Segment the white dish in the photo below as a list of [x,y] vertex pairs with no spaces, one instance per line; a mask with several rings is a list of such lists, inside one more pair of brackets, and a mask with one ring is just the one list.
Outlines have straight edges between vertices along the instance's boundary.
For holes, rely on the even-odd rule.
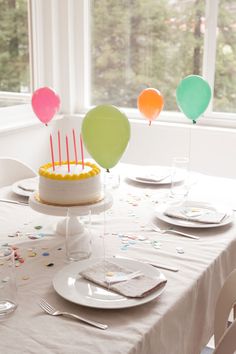
[[232,222],[233,220],[233,211],[230,209],[226,207],[222,206],[216,206],[209,203],[200,202],[194,201],[186,201],[185,206],[196,208],[201,208],[216,211],[220,211],[225,213],[226,215],[222,221],[221,223],[203,223],[195,221],[191,221],[172,217],[165,215],[164,213],[168,205],[164,204],[163,204],[159,206],[155,209],[155,216],[160,220],[175,226],[179,226],[193,228],[207,228],[220,227],[228,224]]
[[[158,167],[152,166],[154,167],[144,167],[137,169],[136,167],[135,171],[134,171],[127,175],[127,178],[135,182],[142,183],[142,184],[161,185],[171,184],[171,168],[165,167]],[[177,172],[174,177],[174,182],[178,183],[182,181],[183,179],[183,175],[181,171],[177,171]]]
[[[12,186],[12,190],[15,194],[26,197],[30,197],[34,192],[34,191],[38,189],[38,184],[39,182],[38,177],[32,177],[34,178],[30,178],[22,180],[15,182]],[[28,188],[31,190],[26,190]],[[19,187],[22,186],[23,188]]]
[[[53,280],[53,285],[56,292],[61,296],[67,300],[77,304],[93,308],[108,309],[119,309],[132,307],[142,305],[155,299],[160,296],[164,289],[166,284],[149,295],[139,299],[127,298],[114,292],[109,291],[83,278],[77,274],[99,260],[97,259],[88,259],[83,261],[72,263],[60,270],[55,276]],[[112,258],[110,261],[119,265],[126,266],[134,271],[139,270],[143,273],[151,277],[157,277],[166,280],[165,276],[156,268],[144,263],[127,259],[119,259]]]

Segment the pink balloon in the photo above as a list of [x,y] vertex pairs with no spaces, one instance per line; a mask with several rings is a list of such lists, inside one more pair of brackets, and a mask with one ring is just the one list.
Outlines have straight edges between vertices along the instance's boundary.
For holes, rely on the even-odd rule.
[[34,112],[40,121],[46,124],[52,119],[59,109],[60,105],[60,97],[51,89],[47,87],[43,87],[38,89],[33,93],[31,101],[32,107]]

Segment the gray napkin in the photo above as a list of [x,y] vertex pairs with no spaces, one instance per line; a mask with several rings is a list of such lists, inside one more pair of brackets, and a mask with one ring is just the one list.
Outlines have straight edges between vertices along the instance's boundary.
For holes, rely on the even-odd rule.
[[116,264],[109,261],[101,261],[79,273],[82,277],[99,285],[103,287],[113,291],[130,298],[141,298],[146,296],[160,287],[164,285],[168,281],[160,278],[152,278],[145,275],[142,275],[136,278],[114,284],[110,284],[106,282],[106,274],[118,273],[127,274],[133,273],[133,270],[122,267]]
[[226,215],[225,213],[214,210],[212,210],[204,208],[190,207],[185,206],[181,205],[183,206],[175,206],[170,207],[165,210],[164,214],[170,217],[172,217],[189,221],[193,221],[203,223],[212,223],[217,224],[221,223],[224,218]]

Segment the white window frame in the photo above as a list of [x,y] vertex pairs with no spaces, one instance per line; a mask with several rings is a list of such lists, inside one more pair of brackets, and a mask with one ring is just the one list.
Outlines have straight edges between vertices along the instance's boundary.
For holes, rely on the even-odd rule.
[[[32,39],[31,46],[31,57],[33,90],[42,86],[48,86],[53,88],[60,95],[62,103],[60,113],[67,115],[82,115],[90,108],[89,104],[90,100],[90,69],[89,40],[90,36],[89,29],[89,0],[29,0],[30,28],[30,35]],[[207,79],[213,90],[214,86],[215,56],[216,48],[215,28],[217,20],[218,0],[206,0],[206,31],[204,39],[203,77]],[[23,124],[35,124],[38,122],[33,113],[30,105],[23,105],[4,108],[0,108],[0,131],[9,113],[11,125],[16,127]],[[203,126],[226,127],[236,127],[236,113],[212,112],[212,103],[202,118],[198,120],[198,124]],[[185,118],[181,112],[171,112],[163,111],[158,119],[153,123],[160,122],[169,122],[185,124],[191,124],[191,121]],[[137,109],[127,109],[121,107],[130,119],[140,119],[141,116]]]

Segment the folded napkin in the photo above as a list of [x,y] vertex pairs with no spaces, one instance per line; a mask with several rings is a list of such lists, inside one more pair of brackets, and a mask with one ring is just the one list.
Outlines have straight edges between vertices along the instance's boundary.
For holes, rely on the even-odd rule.
[[139,180],[145,182],[158,182],[162,181],[171,175],[168,173],[148,173],[141,176],[135,176],[136,180]]
[[203,223],[212,223],[217,224],[221,223],[224,218],[226,215],[226,213],[217,211],[218,210],[212,210],[205,208],[194,207],[184,206],[180,206],[170,207],[165,210],[164,214],[170,217],[172,217],[189,221],[193,221]]
[[122,278],[127,275],[134,273],[134,271],[125,267],[116,264],[109,261],[101,261],[79,273],[82,277],[112,291],[116,292],[129,298],[141,298],[146,296],[160,287],[164,285],[168,281],[158,278],[152,278],[145,275],[141,275],[132,279],[127,280],[114,283],[108,281],[110,276],[113,280],[115,276]]

